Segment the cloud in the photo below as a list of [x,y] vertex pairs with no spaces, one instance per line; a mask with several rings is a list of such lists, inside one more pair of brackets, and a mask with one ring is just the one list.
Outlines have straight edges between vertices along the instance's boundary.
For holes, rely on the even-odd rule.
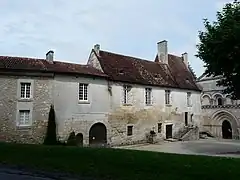
[[145,0],[124,0],[120,1],[104,0],[100,2],[96,0],[83,1],[75,0],[68,1],[62,0],[20,0],[0,0],[1,9],[0,14],[1,29],[0,30],[0,55],[11,55],[37,57],[44,58],[45,54],[49,49],[53,49],[55,52],[56,59],[72,62],[85,63],[92,47],[95,43],[99,43],[103,49],[147,59],[154,59],[156,52],[156,42],[167,38],[169,45],[169,52],[179,55],[183,52],[187,51],[189,53],[190,61],[198,75],[202,74],[203,68],[198,69],[202,62],[194,57],[195,51],[197,31],[202,28],[202,19],[206,16],[211,18],[216,12],[214,9],[221,0],[211,1],[195,1],[189,0],[181,1],[171,0],[165,1],[153,0],[149,1]]

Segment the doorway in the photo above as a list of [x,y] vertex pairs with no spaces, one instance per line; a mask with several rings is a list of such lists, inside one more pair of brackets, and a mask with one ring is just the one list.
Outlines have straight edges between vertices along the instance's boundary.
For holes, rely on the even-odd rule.
[[172,125],[166,125],[166,139],[172,138],[172,126],[174,125],[170,124]]
[[185,126],[188,126],[188,112],[185,112]]
[[228,120],[224,120],[222,124],[222,138],[225,139],[232,139],[232,128],[230,122]]
[[76,144],[77,146],[81,146],[82,148],[83,144],[83,134],[82,133],[78,133],[76,136]]
[[102,123],[98,123],[94,124],[90,129],[89,134],[89,144],[92,145],[98,145],[96,146],[100,145],[100,146],[108,144],[107,143],[107,131],[106,126]]

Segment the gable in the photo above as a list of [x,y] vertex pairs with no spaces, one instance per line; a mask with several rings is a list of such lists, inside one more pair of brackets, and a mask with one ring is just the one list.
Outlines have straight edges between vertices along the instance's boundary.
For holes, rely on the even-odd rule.
[[103,70],[101,66],[97,56],[95,52],[93,51],[95,50],[92,50],[88,59],[88,60],[87,64],[97,69],[102,72],[103,72]]

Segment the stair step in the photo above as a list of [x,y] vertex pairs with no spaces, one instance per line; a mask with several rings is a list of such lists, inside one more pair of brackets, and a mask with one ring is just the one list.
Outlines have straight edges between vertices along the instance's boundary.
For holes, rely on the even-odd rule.
[[171,142],[176,142],[180,140],[172,138],[171,138],[169,138],[167,139],[165,140]]

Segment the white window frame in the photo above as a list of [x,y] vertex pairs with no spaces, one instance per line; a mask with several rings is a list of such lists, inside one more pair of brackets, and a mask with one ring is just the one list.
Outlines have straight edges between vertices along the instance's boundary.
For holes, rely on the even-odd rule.
[[187,106],[190,107],[192,106],[191,97],[192,97],[192,93],[191,92],[187,92]]
[[129,99],[128,98],[131,86],[127,85],[123,85],[123,104],[129,104]]
[[[84,101],[85,102],[89,101],[89,84],[85,83],[79,83],[78,98],[79,101]],[[82,92],[82,94],[80,97],[80,92]]]
[[145,88],[145,104],[148,105],[152,105],[152,88]]
[[[30,110],[19,110],[19,114],[18,119],[17,126],[22,127],[32,126],[31,125],[31,116],[30,112],[31,114]],[[23,115],[23,119],[24,117],[23,122],[24,123],[21,123],[21,115]],[[28,117],[28,123],[26,123],[26,119],[27,121],[26,117]]]
[[165,104],[167,105],[171,105],[171,91],[169,90],[165,90]]
[[[31,83],[29,82],[20,82],[20,98],[23,99],[30,99],[31,97]],[[27,87],[29,84],[29,97],[27,97],[28,93],[27,95]],[[22,86],[23,88],[23,93],[22,93]],[[22,94],[23,94],[23,96],[22,98]]]

